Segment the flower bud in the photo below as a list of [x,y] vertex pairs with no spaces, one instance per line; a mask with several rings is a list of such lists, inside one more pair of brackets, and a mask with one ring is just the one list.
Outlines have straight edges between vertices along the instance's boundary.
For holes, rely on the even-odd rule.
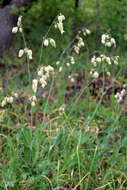
[[22,49],[20,49],[18,55],[19,58],[23,56],[24,52],[24,50]]
[[45,45],[43,46],[48,46],[49,44],[49,40],[48,39],[44,39],[43,44]]
[[14,33],[14,34],[18,32],[18,27],[13,27],[12,29],[12,33]]
[[56,44],[54,39],[50,38],[49,41],[51,45],[55,48],[56,48]]

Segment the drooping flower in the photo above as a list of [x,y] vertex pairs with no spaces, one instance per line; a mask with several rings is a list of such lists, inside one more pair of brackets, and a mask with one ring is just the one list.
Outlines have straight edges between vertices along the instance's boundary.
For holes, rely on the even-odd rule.
[[57,16],[59,22],[63,22],[65,20],[65,16],[61,14],[59,16],[58,14],[58,18]]
[[48,39],[44,39],[43,42],[44,46],[46,46],[46,48],[49,44],[49,40]]
[[35,94],[37,92],[38,82],[38,80],[37,79],[33,79],[32,84],[32,88]]
[[49,41],[51,45],[55,48],[56,48],[56,43],[54,39],[50,38]]
[[14,34],[18,32],[18,27],[17,26],[12,28],[12,33],[14,33]]
[[19,59],[20,58],[22,57],[24,53],[24,49],[20,49],[18,55]]

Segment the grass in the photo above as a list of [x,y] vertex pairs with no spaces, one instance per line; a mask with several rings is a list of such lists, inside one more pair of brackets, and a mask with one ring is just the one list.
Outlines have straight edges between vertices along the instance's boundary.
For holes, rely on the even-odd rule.
[[[23,72],[22,79],[12,71],[12,76],[8,82],[10,88],[6,93],[7,95],[14,91],[19,84],[18,94],[21,94],[14,103],[0,108],[0,152],[1,156],[0,163],[0,190],[122,190],[127,189],[127,182],[126,167],[127,153],[126,148],[127,144],[126,129],[127,118],[125,113],[123,113],[120,106],[116,101],[114,97],[114,92],[109,96],[105,97],[104,82],[94,96],[89,88],[92,81],[89,72],[92,68],[90,61],[90,55],[84,55],[83,51],[80,55],[74,55],[76,59],[76,64],[72,67],[65,67],[67,59],[64,55],[61,59],[65,69],[59,74],[57,66],[52,62],[57,72],[52,77],[47,86],[42,94],[37,94],[37,102],[35,107],[31,107],[30,102],[27,100],[32,93],[31,84],[28,83],[28,75]],[[110,70],[117,79],[120,84],[126,82],[125,77],[121,78],[121,69],[123,65],[116,68],[112,64]],[[44,54],[40,63],[45,61],[45,65],[48,65],[52,58],[50,60],[51,48],[49,50],[41,49]],[[36,73],[35,69],[37,64],[33,59],[33,65],[30,64],[31,73],[29,74],[32,79],[36,77]],[[79,73],[75,83],[70,83],[67,76],[74,73]],[[4,100],[5,92],[0,92],[0,101]],[[53,49],[53,56],[57,58],[58,52],[54,55]],[[27,61],[23,57],[20,62]],[[61,106],[65,107],[61,112],[60,108]],[[16,84],[15,78],[18,79],[18,84]],[[113,91],[117,88],[114,84]],[[93,88],[94,93],[97,90]]]
[[[70,107],[67,112],[59,113],[57,109],[55,114],[51,108],[45,117],[45,121],[41,122],[37,120],[34,126],[30,126],[21,120],[20,124],[17,126],[13,126],[14,118],[18,117],[20,119],[20,115],[14,116],[10,111],[6,110],[4,117],[4,121],[1,126],[1,151],[1,189],[53,189],[83,189],[81,190],[90,189],[126,189],[126,160],[127,156],[126,149],[127,140],[126,135],[126,117],[121,117],[118,112],[115,113],[110,109],[100,105],[98,110],[94,106],[94,110],[91,114],[87,113],[87,106],[84,110],[84,115],[80,116],[79,110],[76,110],[69,114]],[[93,118],[93,114],[96,111]]]

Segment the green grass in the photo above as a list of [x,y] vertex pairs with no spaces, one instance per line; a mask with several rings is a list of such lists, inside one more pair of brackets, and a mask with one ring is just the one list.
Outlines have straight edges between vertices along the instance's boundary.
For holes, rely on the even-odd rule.
[[[127,186],[126,181],[126,161],[127,157],[126,148],[127,143],[126,130],[126,117],[121,117],[118,112],[113,114],[113,110],[100,105],[98,110],[93,106],[93,102],[91,102],[94,111],[88,114],[87,111],[87,107],[83,110],[77,109],[70,114],[68,105],[68,111],[65,113],[54,112],[50,109],[46,116],[45,121],[40,122],[36,121],[33,127],[21,120],[18,126],[14,126],[14,118],[8,110],[5,111],[4,121],[1,125],[0,142],[1,146],[0,153],[1,151],[0,184],[0,189],[29,189],[33,190],[42,189],[46,190],[49,189],[70,189],[74,190],[114,189],[126,189]],[[81,110],[84,115],[80,116]],[[17,112],[17,117],[20,118],[20,117]],[[93,118],[93,114],[96,111]]]

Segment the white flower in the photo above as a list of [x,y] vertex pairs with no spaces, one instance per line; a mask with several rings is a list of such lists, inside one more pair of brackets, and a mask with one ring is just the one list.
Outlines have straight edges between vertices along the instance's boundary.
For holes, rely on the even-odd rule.
[[126,90],[124,88],[121,92],[121,94],[123,97],[126,93]]
[[19,58],[23,56],[24,52],[24,50],[22,49],[20,49],[18,55]]
[[35,94],[37,92],[38,82],[38,80],[37,79],[33,79],[32,84],[32,89],[34,92]]
[[65,31],[63,29],[63,24],[64,23],[60,22],[57,24],[59,31],[60,29],[60,31],[62,35]]
[[115,96],[115,98],[118,98],[119,97],[119,93],[118,92]]
[[91,61],[94,67],[98,66],[97,65],[96,61],[97,61],[95,56],[94,55],[91,59]]
[[96,67],[97,65],[97,63],[95,62],[93,62],[93,66]]
[[4,107],[5,106],[7,102],[5,98],[1,103],[1,106]]
[[122,98],[121,95],[117,101],[118,101],[118,103],[122,102]]
[[62,35],[64,32],[65,32],[63,28],[63,21],[65,20],[65,16],[61,14],[59,16],[58,14],[57,20],[58,18],[58,23],[55,23],[54,27],[59,29]]
[[120,103],[124,98],[126,94],[126,90],[124,89],[122,89],[121,92],[117,92],[116,96],[115,94],[115,98],[116,98],[118,103]]
[[31,101],[31,105],[33,108],[36,104],[37,99],[36,96],[33,96],[28,99]]
[[82,41],[81,40],[78,44],[79,47],[84,47],[85,43]]
[[96,60],[97,62],[101,62],[102,61],[100,57],[97,57]]
[[58,61],[57,60],[56,65],[59,65],[60,63],[60,61]]
[[75,64],[75,62],[74,57],[70,56],[70,60],[71,64]]
[[79,54],[80,48],[79,47],[75,45],[74,47],[74,51],[78,54]]
[[32,100],[34,101],[38,101],[37,100],[36,96],[32,96]]
[[22,16],[19,16],[17,23],[17,26],[12,28],[12,33],[17,33],[19,29],[19,32],[22,32],[23,31],[21,22],[22,18]]
[[111,65],[111,61],[110,57],[107,57],[105,58],[108,64]]
[[48,39],[44,39],[43,42],[44,46],[48,46],[49,44],[49,40]]
[[40,81],[42,88],[44,88],[47,84],[47,82],[46,82],[44,77],[41,77],[39,81]]
[[55,28],[58,28],[58,26],[56,22],[54,25]]
[[25,49],[22,51],[21,52],[21,56],[23,52],[24,55],[25,52],[29,59],[32,59],[32,50],[27,48],[23,48]]
[[18,19],[17,26],[20,27],[21,25],[22,20],[22,16],[19,16]]
[[105,46],[110,47],[112,46],[112,44],[109,40],[109,42],[107,42],[106,41]]
[[59,22],[63,22],[65,20],[65,16],[61,14],[57,17]]
[[55,48],[56,48],[56,44],[54,39],[50,38],[49,41],[51,45]]
[[44,70],[47,72],[53,72],[54,70],[55,69],[51,66],[49,65],[45,67],[44,66]]
[[118,65],[118,61],[114,60],[114,64],[117,65]]
[[110,35],[106,34],[104,34],[101,36],[101,40],[102,44],[103,44],[108,47],[111,47],[113,44],[116,48],[116,43],[114,37],[113,39]]
[[33,50],[29,49],[27,51],[28,58],[31,59],[32,59],[32,51]]
[[39,81],[40,81],[41,85],[43,83],[45,83],[45,81],[44,77],[41,77]]
[[16,98],[18,98],[18,93],[12,93],[12,95]]
[[90,75],[92,75],[94,71],[93,68],[90,72]]
[[17,33],[18,31],[18,27],[17,26],[12,28],[12,33]]
[[14,98],[11,96],[9,97],[7,97],[7,102],[9,103],[13,103]]
[[111,43],[115,46],[116,46],[116,42],[114,38],[111,38]]
[[85,45],[82,38],[78,36],[77,38],[78,40],[78,44],[77,44],[79,48],[84,46]]
[[45,87],[47,84],[45,80],[42,84],[41,82],[41,87],[44,88],[45,88]]
[[101,40],[102,44],[105,44],[106,35],[104,33],[101,37]]
[[91,61],[93,64],[96,60],[96,57],[94,55],[91,59]]
[[96,70],[93,74],[93,78],[98,78],[99,76],[99,74]]
[[109,72],[106,73],[108,74],[106,75],[111,76],[111,73]]
[[85,37],[87,35],[85,31],[84,30],[83,34]]
[[76,80],[72,77],[71,76],[70,80],[73,84],[75,81]]
[[22,34],[23,30],[21,26],[19,29],[19,33],[20,31]]
[[69,68],[70,64],[70,63],[66,63],[66,64]]
[[37,74],[39,75],[37,76],[42,76],[43,75],[43,71],[41,70],[39,70]]
[[90,35],[91,33],[92,32],[88,29],[84,30],[86,31],[86,34]]
[[33,107],[36,105],[34,101],[32,101],[31,104],[32,108]]
[[59,67],[59,71],[60,73],[63,69],[63,67]]
[[65,107],[66,107],[64,103],[59,109],[60,112],[64,112],[65,111]]

